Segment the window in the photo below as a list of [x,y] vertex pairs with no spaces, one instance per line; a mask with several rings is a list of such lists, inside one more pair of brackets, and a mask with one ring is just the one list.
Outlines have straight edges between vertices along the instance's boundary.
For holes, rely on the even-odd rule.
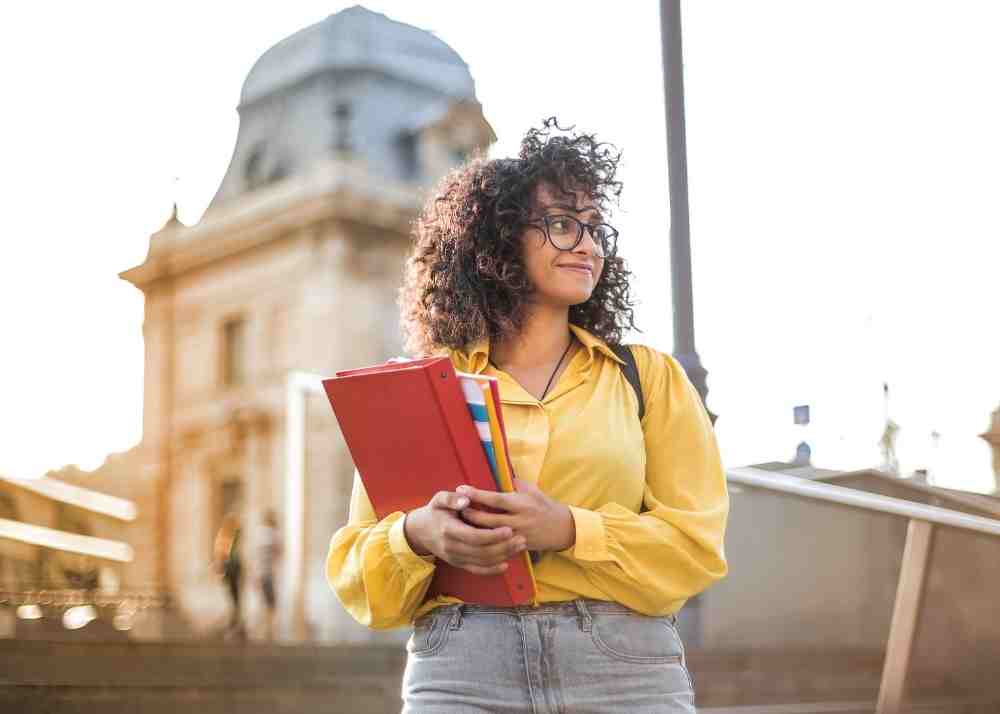
[[11,493],[4,492],[0,492],[0,518],[11,520],[19,520],[17,505]]
[[246,321],[241,318],[235,318],[226,321],[223,326],[222,365],[222,380],[224,387],[237,386],[244,383],[247,375],[246,339]]
[[333,147],[336,153],[345,155],[353,152],[353,138],[351,133],[353,114],[351,105],[347,102],[342,101],[336,103],[333,109],[334,127],[334,134]]
[[218,501],[219,505],[219,510],[217,516],[217,521],[221,523],[222,518],[226,515],[232,513],[240,513],[242,506],[243,487],[242,481],[235,477],[231,477],[221,481],[219,485]]
[[264,155],[265,151],[263,143],[258,143],[253,147],[244,163],[243,170],[243,176],[245,185],[248,190],[253,190],[260,187],[264,182]]
[[417,139],[416,135],[411,133],[405,133],[399,137],[399,143],[402,173],[403,177],[408,180],[415,180],[419,178],[421,174],[421,168],[419,165]]

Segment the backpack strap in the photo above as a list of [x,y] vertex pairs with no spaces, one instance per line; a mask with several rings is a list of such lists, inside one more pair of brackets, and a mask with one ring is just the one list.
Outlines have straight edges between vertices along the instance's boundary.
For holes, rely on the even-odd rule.
[[617,345],[608,345],[615,355],[619,357],[625,364],[620,366],[624,375],[632,387],[636,395],[638,403],[638,417],[641,422],[645,412],[644,401],[640,379],[634,355],[632,351],[628,345],[619,344]]

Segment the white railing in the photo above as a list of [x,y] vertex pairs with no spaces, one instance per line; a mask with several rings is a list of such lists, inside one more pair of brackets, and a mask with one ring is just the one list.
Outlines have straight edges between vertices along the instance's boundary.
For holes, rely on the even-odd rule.
[[730,483],[840,504],[849,507],[895,515],[909,519],[906,539],[888,639],[876,714],[899,714],[918,622],[935,526],[942,525],[1000,537],[1000,520],[970,515],[944,508],[913,503],[904,500],[749,467],[727,469],[727,476]]
[[132,562],[134,555],[132,547],[126,543],[71,533],[6,519],[0,519],[0,539],[14,540],[27,544],[109,560],[126,563]]
[[45,477],[30,479],[13,478],[0,475],[0,481],[11,484],[17,487],[40,495],[45,498],[125,521],[134,521],[137,514],[136,507],[131,501],[70,484],[59,480]]

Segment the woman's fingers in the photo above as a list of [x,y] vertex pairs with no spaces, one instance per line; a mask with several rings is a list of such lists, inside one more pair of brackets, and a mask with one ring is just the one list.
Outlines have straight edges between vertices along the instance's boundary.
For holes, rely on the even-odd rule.
[[509,514],[498,514],[471,508],[467,508],[462,511],[462,515],[465,520],[481,528],[499,528],[507,525],[510,518]]
[[431,507],[455,511],[463,509],[469,505],[469,498],[463,494],[446,491],[442,491],[435,494],[430,502]]
[[521,536],[515,536],[509,526],[493,529],[485,529],[467,525],[456,518],[443,526],[442,533],[446,555],[449,562],[456,561],[489,566],[508,560],[526,547],[525,539]]
[[526,548],[526,543],[523,536],[515,536],[500,543],[483,546],[474,546],[458,541],[450,542],[447,547],[449,555],[455,558],[481,565],[491,565],[509,560]]
[[494,575],[502,573],[508,568],[507,563],[504,562],[499,564],[491,566],[482,566],[471,564],[458,565],[463,569],[478,575]]
[[[453,539],[472,546],[487,546],[504,541],[512,537],[514,531],[510,526],[501,524],[495,527],[481,527],[477,524],[472,526],[456,516],[448,521],[442,528],[443,535],[447,538]],[[469,511],[464,511],[462,515],[466,515]]]
[[453,543],[447,548],[449,561],[463,567],[467,564],[488,567],[503,563],[525,549],[523,538],[518,537],[496,545],[476,548],[459,543]]
[[467,497],[473,502],[488,506],[498,510],[507,511],[514,510],[517,502],[517,494],[501,493],[479,489],[466,485],[462,485],[456,488],[457,495],[461,497]]

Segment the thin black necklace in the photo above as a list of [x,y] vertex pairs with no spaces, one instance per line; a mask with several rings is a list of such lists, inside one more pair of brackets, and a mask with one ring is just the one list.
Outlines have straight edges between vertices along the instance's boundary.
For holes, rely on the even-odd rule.
[[[555,375],[569,351],[569,350],[573,343],[573,337],[570,333],[570,339],[567,347],[557,363],[550,377],[542,394],[538,399],[538,401],[543,401],[548,392]],[[502,371],[490,357],[488,360],[493,367],[499,371]]]

